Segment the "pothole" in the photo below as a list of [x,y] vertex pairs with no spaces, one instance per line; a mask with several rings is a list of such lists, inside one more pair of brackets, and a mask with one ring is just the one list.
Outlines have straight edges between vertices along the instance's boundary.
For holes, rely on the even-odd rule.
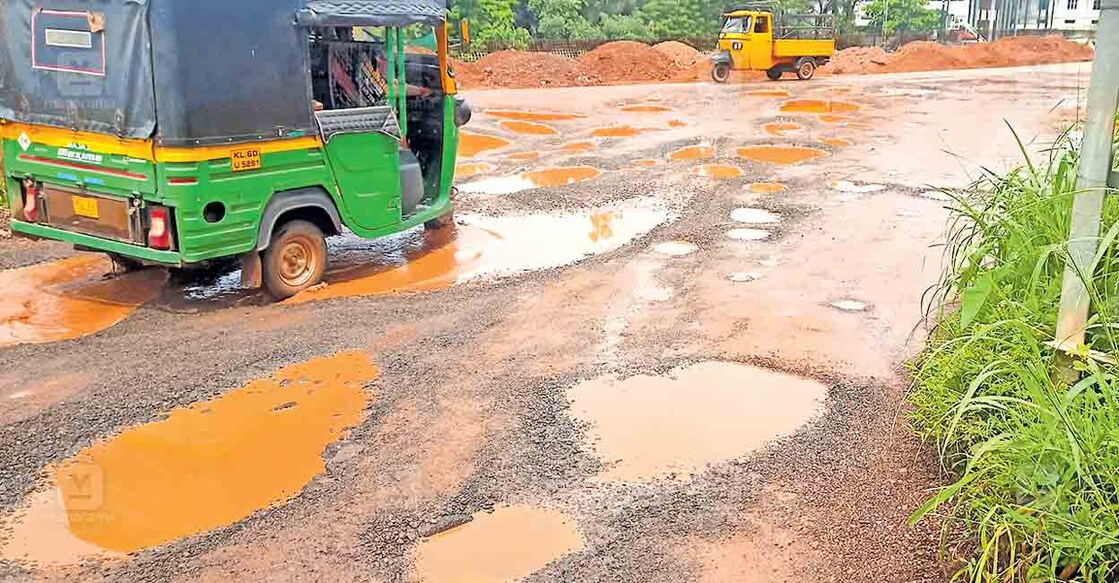
[[592,131],[592,136],[597,137],[631,137],[643,132],[643,130],[629,125],[617,125],[598,128]]
[[371,397],[363,386],[380,374],[365,353],[344,353],[285,367],[269,378],[256,380],[213,399],[170,411],[160,420],[126,429],[116,436],[93,445],[49,469],[53,481],[32,495],[22,507],[3,521],[13,532],[0,555],[12,561],[46,564],[75,564],[90,556],[137,551],[231,524],[258,510],[281,504],[298,495],[306,484],[325,469],[321,451],[362,420]]
[[799,124],[791,122],[773,122],[762,125],[765,132],[771,135],[781,137],[788,133],[803,131],[803,126]]
[[622,107],[621,110],[626,112],[645,113],[653,113],[673,111],[672,108],[658,105],[633,105],[631,106]]
[[571,264],[590,256],[616,250],[671,218],[661,202],[651,197],[643,197],[580,213],[509,215],[494,217],[478,215],[459,215],[457,227],[433,231],[414,230],[375,241],[368,241],[351,237],[332,242],[330,270],[324,278],[326,285],[308,290],[290,299],[285,303],[300,303],[339,297],[366,296],[442,289],[458,283],[484,277],[509,275]]
[[750,224],[775,224],[780,222],[780,216],[763,209],[751,208],[739,208],[732,211],[731,216],[732,220],[736,222]]
[[758,162],[781,165],[791,165],[829,156],[826,151],[814,148],[795,146],[750,146],[737,148],[737,154],[741,157]]
[[511,141],[501,138],[480,134],[465,132],[461,132],[460,135],[458,151],[459,155],[466,158],[474,157],[485,151],[502,148],[510,145]]
[[753,183],[747,187],[749,191],[759,194],[777,194],[787,190],[787,186],[781,183],[763,182],[761,183]]
[[592,141],[580,141],[566,144],[562,147],[562,151],[566,153],[580,153],[593,151],[597,148],[597,144]]
[[633,161],[633,165],[641,167],[653,167],[659,164],[659,161],[652,159],[638,159]]
[[0,303],[0,347],[29,343],[41,343],[75,339],[106,330],[122,321],[141,306],[159,295],[167,279],[167,271],[159,269],[144,270],[107,279],[104,275],[112,271],[111,260],[99,254],[83,254],[71,258],[15,269],[0,271],[0,287],[4,294],[4,301]]
[[822,412],[828,389],[818,382],[756,367],[728,362],[706,362],[675,369],[663,376],[605,377],[583,382],[568,390],[573,416],[588,424],[589,437],[604,466],[602,478],[609,481],[639,481],[665,477],[687,478],[689,474],[701,471],[709,465],[730,461],[759,450],[770,441],[792,433]]
[[795,99],[784,102],[779,109],[784,112],[810,113],[823,114],[852,114],[860,111],[860,105],[851,102],[831,100],[803,99]]
[[829,304],[834,308],[844,312],[855,313],[867,311],[868,307],[865,303],[857,300],[849,299],[844,299]]
[[727,179],[740,177],[744,174],[741,169],[735,166],[723,164],[707,164],[693,167],[690,171],[696,175],[710,178],[721,179]]
[[509,160],[520,161],[528,161],[540,158],[541,154],[536,151],[529,151],[525,152],[519,152],[506,155],[505,158]]
[[745,92],[746,95],[758,97],[789,97],[790,93],[785,90],[754,90]]
[[667,122],[667,125],[671,128],[678,128],[687,126],[687,123],[681,120],[677,119],[672,119]]
[[770,232],[764,230],[747,228],[741,228],[737,229],[733,229],[727,232],[727,236],[733,240],[744,241],[759,241],[767,239],[771,236]]
[[427,583],[459,582],[482,583],[501,583],[521,580],[565,555],[581,551],[584,547],[583,539],[572,518],[554,509],[522,505],[496,507],[493,511],[475,514],[470,522],[421,541],[412,552],[415,579]]
[[827,137],[823,138],[819,138],[819,142],[834,147],[847,147],[853,145],[853,142],[850,140],[845,138],[831,137]]
[[490,164],[486,163],[464,163],[456,165],[455,177],[459,179],[463,179],[472,177],[487,173],[493,170],[494,167]]
[[585,116],[577,114],[527,111],[513,110],[485,110],[485,113],[492,116],[506,119],[528,121],[566,121],[586,118]]
[[670,241],[658,244],[653,247],[654,251],[661,254],[676,257],[686,256],[693,253],[698,250],[697,246],[691,243],[678,241]]
[[847,122],[851,118],[845,115],[829,114],[822,114],[817,117],[821,122],[832,124],[835,124]]
[[535,188],[557,187],[576,183],[596,178],[601,175],[602,171],[596,168],[587,166],[571,166],[569,167],[554,167],[531,171],[518,175],[502,177],[498,177],[466,183],[459,187],[463,192],[494,195],[510,194]]
[[715,148],[710,146],[690,146],[681,148],[669,153],[668,158],[675,160],[696,160],[710,158],[714,156],[715,152]]
[[553,135],[557,133],[557,130],[551,126],[542,123],[527,121],[511,120],[507,120],[499,123],[501,127],[512,132],[525,135]]

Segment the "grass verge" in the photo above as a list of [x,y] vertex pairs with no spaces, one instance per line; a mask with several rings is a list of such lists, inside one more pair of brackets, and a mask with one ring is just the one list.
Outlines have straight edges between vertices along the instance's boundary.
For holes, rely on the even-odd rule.
[[928,347],[914,366],[913,417],[921,438],[937,444],[945,468],[959,479],[914,513],[914,522],[932,511],[942,515],[947,529],[962,526],[976,537],[974,553],[957,578],[979,582],[1038,581],[1115,581],[1119,570],[1119,369],[1113,359],[1119,356],[1119,201],[1109,196],[1105,202],[1099,252],[1091,273],[1082,275],[1094,300],[1087,345],[1073,361],[1080,379],[1071,383],[1053,378],[1056,355],[1051,349],[1064,269],[1070,209],[1075,187],[1078,151],[1066,135],[1039,166],[1031,162],[1004,175],[988,175],[955,200],[945,251],[947,267],[942,280],[925,300],[938,323]]

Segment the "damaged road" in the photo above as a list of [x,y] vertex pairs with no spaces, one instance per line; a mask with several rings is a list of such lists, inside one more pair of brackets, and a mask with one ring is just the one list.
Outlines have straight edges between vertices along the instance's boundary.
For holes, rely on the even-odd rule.
[[[408,232],[376,243],[337,238],[328,285],[278,305],[232,287],[237,273],[101,278],[96,256],[60,254],[56,246],[0,243],[1,277],[23,282],[36,269],[51,292],[0,310],[0,579],[474,581],[946,581],[955,569],[942,557],[936,525],[907,526],[906,519],[940,481],[934,454],[919,445],[906,426],[904,363],[923,342],[921,295],[939,273],[945,197],[931,187],[962,188],[984,166],[1002,166],[1020,155],[1006,122],[1041,147],[1087,79],[1083,65],[835,78],[760,86],[671,85],[475,92],[465,95],[477,107],[453,233]],[[74,331],[73,303],[113,305],[93,328]],[[91,290],[124,287],[127,302]],[[544,124],[552,133],[508,122]]]

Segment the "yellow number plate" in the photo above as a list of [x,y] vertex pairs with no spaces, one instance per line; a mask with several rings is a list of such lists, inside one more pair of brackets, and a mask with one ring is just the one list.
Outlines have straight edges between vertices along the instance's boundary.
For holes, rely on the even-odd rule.
[[245,148],[231,151],[231,171],[236,172],[254,170],[261,168],[261,153],[259,148]]
[[97,219],[99,218],[99,209],[97,199],[76,196],[72,196],[72,203],[74,215]]

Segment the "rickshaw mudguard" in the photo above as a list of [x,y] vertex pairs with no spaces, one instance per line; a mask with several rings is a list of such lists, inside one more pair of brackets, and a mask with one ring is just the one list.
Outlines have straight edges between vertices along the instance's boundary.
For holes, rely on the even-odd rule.
[[732,58],[729,51],[722,50],[714,54],[711,58],[713,64],[725,64],[729,65],[732,64]]

